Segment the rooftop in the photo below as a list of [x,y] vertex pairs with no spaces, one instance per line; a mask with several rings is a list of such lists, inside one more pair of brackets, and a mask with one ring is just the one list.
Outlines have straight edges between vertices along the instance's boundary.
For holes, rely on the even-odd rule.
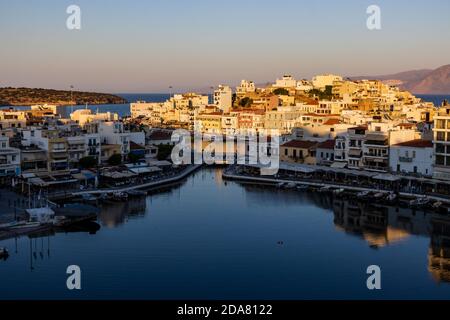
[[432,148],[433,146],[433,145],[432,141],[419,139],[415,139],[417,140],[412,140],[393,145],[395,146],[410,147],[419,148]]
[[298,148],[308,149],[317,145],[318,143],[314,141],[302,140],[293,140],[288,142],[287,142],[282,145],[283,147],[287,147]]

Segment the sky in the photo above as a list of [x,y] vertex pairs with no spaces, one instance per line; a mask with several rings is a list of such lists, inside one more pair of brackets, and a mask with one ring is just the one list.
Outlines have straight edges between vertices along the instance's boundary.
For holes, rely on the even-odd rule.
[[[236,85],[242,78],[265,84],[287,73],[299,79],[322,73],[334,73],[346,76],[387,74],[416,69],[432,69],[450,63],[450,18],[450,0],[339,0],[285,0],[281,1],[251,0],[70,0],[0,0],[0,87],[15,86],[67,89],[72,85],[79,90],[121,93],[169,92],[169,85],[174,92],[223,84]],[[67,7],[74,4],[81,8],[81,30],[70,30],[66,27]],[[368,5],[378,5],[381,10],[381,30],[369,30],[365,24],[369,16],[366,12]]]

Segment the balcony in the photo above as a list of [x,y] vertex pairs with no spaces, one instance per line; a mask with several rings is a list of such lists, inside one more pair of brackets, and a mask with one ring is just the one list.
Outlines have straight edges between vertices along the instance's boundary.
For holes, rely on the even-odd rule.
[[414,162],[413,161],[413,158],[409,157],[399,157],[399,162],[410,163]]
[[387,159],[388,158],[388,154],[375,153],[371,152],[365,152],[364,155],[366,157],[376,158],[380,158]]

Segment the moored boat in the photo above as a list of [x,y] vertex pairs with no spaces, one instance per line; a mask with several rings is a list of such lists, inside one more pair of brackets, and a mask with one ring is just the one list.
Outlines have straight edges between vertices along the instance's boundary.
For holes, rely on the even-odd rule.
[[4,258],[5,259],[9,256],[9,252],[8,252],[7,248],[3,247],[0,247],[0,258]]

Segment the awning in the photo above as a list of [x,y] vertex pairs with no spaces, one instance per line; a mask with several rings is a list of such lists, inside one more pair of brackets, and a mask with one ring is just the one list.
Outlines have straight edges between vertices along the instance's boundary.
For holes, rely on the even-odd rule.
[[136,167],[138,168],[134,168],[128,169],[132,172],[138,174],[149,173],[162,171],[163,170],[157,167]]
[[345,162],[335,162],[329,167],[334,168],[338,168],[342,169],[346,167],[347,165],[347,163]]
[[388,181],[392,181],[391,182],[400,180],[402,178],[389,174],[379,174],[374,176],[373,175],[373,179]]

